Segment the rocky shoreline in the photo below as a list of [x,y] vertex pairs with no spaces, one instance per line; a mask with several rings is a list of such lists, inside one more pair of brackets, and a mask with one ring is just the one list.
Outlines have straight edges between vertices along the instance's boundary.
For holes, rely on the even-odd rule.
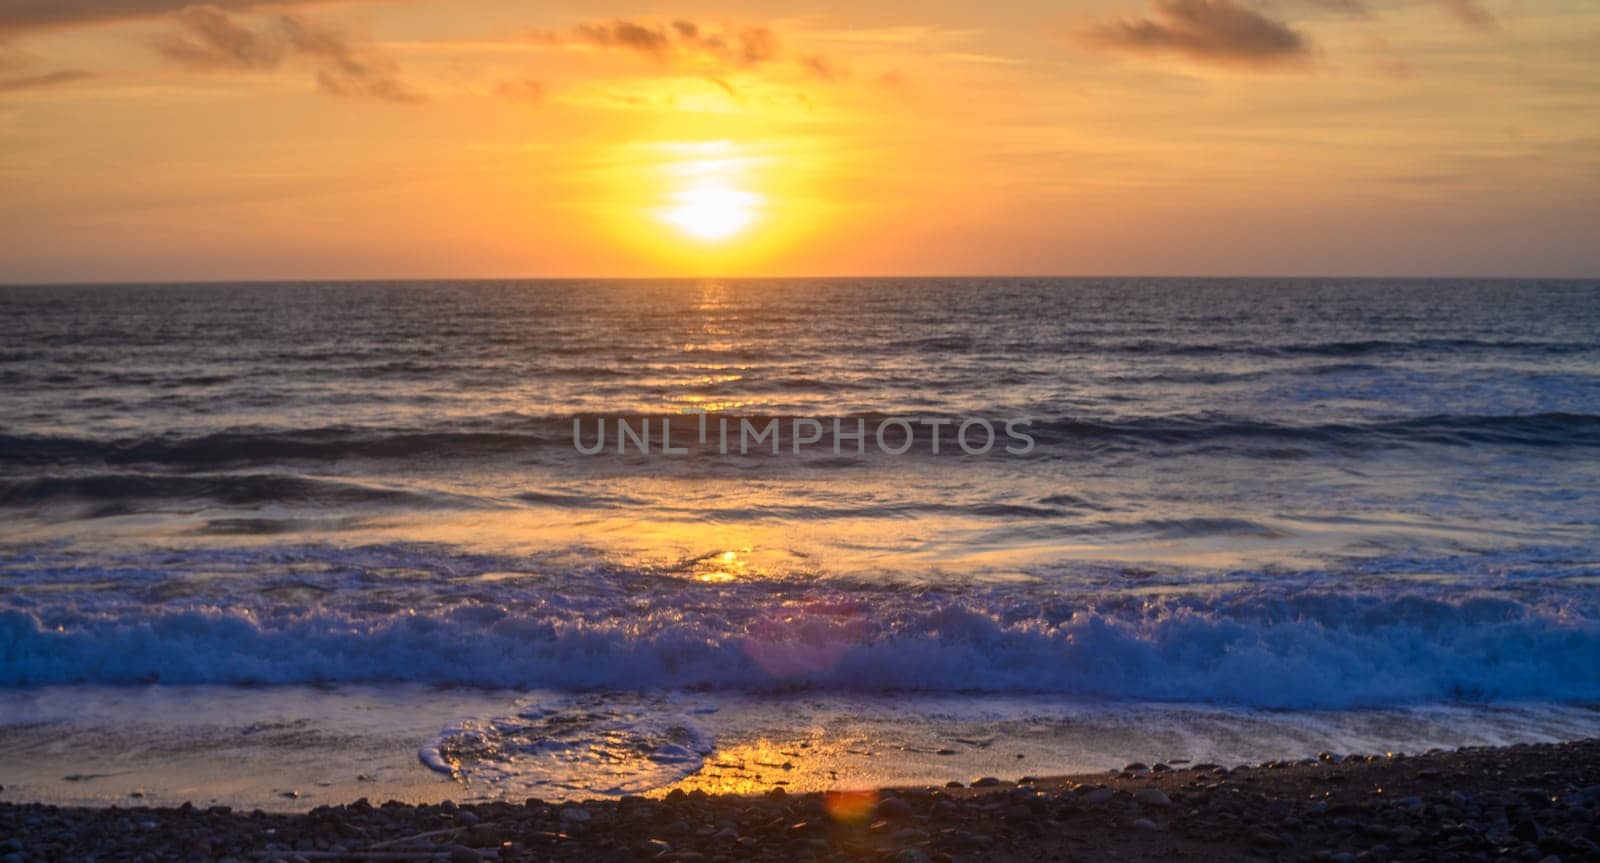
[[1137,764],[1113,773],[1010,781],[988,778],[941,787],[819,794],[712,795],[675,791],[661,799],[640,797],[566,804],[545,802],[423,805],[354,803],[295,814],[232,811],[224,807],[84,808],[0,802],[0,863],[43,861],[454,861],[843,861],[1204,860],[1314,860],[1319,861],[1442,860],[1600,861],[1600,739],[1440,752],[1411,756],[1322,754],[1316,758],[1247,766]]

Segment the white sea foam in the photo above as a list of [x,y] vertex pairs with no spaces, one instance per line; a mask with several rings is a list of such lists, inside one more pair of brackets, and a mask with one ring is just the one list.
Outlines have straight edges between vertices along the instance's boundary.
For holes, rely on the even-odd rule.
[[390,587],[335,590],[308,576],[193,591],[128,577],[106,592],[82,589],[94,579],[80,572],[79,589],[24,592],[0,601],[0,686],[62,683],[218,683],[403,682],[578,691],[687,689],[1031,693],[1292,708],[1375,706],[1445,701],[1584,700],[1600,698],[1600,605],[1593,587],[1552,588],[1537,580],[1463,586],[1344,574],[1324,580],[1236,576],[1225,586],[1135,593],[1030,584],[948,590],[812,582],[706,584],[669,577],[592,572],[552,585],[547,579],[506,577],[489,589],[478,579],[390,578]]

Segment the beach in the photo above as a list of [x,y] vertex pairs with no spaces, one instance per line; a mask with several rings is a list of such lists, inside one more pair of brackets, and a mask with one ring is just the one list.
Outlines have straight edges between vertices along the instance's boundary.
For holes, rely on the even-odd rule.
[[1563,861],[1600,859],[1600,740],[1405,754],[1327,754],[1254,765],[1136,763],[1108,773],[1062,777],[980,777],[933,786],[791,795],[779,787],[755,795],[709,795],[701,791],[600,801],[413,805],[358,800],[295,814],[235,811],[227,807],[70,807],[0,802],[0,860],[13,861],[160,859],[298,861],[660,860],[971,861],[1076,860],[1491,860]]

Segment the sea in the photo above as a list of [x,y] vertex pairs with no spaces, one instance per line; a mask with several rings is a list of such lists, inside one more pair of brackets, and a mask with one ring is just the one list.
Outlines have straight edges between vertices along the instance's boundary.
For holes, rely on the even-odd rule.
[[823,788],[1105,770],[1133,760],[1238,762],[1586,737],[1600,734],[1600,282],[1514,280],[846,278],[745,280],[313,282],[0,286],[0,796],[70,802],[228,802],[290,809],[352,799],[559,799],[659,792]]

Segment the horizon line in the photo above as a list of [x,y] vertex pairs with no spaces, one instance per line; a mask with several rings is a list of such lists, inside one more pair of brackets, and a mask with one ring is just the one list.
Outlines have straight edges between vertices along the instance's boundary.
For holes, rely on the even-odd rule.
[[251,286],[326,284],[418,284],[434,282],[477,283],[532,282],[698,282],[719,281],[736,282],[795,281],[984,280],[1050,281],[1055,280],[1141,280],[1164,281],[1189,280],[1222,281],[1227,280],[1346,281],[1504,281],[1527,282],[1600,282],[1600,275],[1371,275],[1199,274],[1177,275],[1134,274],[991,274],[809,275],[786,275],[740,275],[604,276],[513,276],[301,277],[274,278],[116,279],[17,281],[0,281],[0,288],[54,287]]

